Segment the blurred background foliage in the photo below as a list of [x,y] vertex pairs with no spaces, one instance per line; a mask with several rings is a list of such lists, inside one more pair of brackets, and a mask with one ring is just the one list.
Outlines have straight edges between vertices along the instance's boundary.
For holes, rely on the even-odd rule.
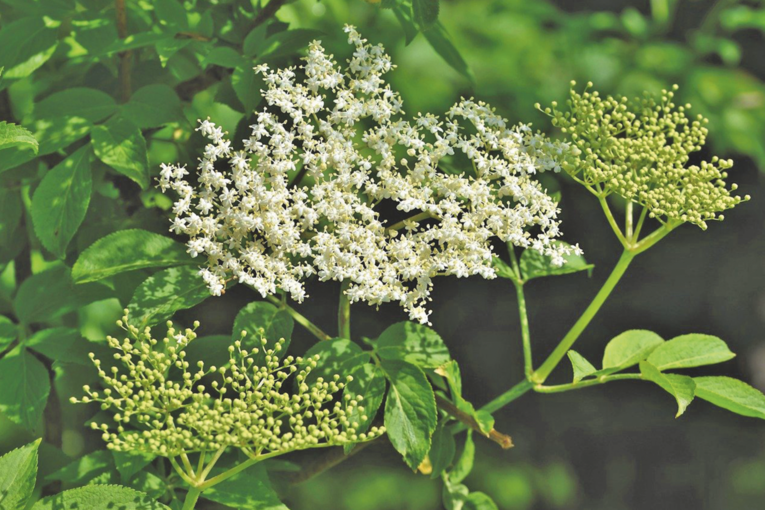
[[[680,97],[709,118],[713,150],[737,161],[731,175],[753,199],[704,232],[685,226],[637,262],[576,348],[589,359],[597,359],[607,339],[629,328],[652,329],[666,338],[692,330],[721,336],[739,356],[715,373],[740,377],[765,391],[765,183],[765,2],[722,0],[441,0],[436,21],[418,35],[414,20],[401,18],[408,2],[344,0],[269,2],[279,9],[263,23],[256,22],[270,3],[244,0],[127,0],[126,26],[119,27],[113,3],[94,0],[0,0],[0,119],[22,124],[39,138],[40,153],[22,152],[0,158],[0,314],[14,317],[13,298],[22,282],[50,268],[66,272],[82,249],[112,231],[135,227],[166,233],[168,200],[149,185],[161,162],[194,162],[203,142],[193,131],[196,118],[211,117],[239,140],[260,100],[257,81],[249,71],[254,60],[289,62],[309,40],[318,37],[340,60],[350,54],[339,27],[353,23],[367,38],[384,44],[399,67],[390,77],[408,112],[443,112],[462,95],[489,101],[504,116],[556,134],[533,104],[565,99],[570,80],[593,81],[602,92],[632,95],[680,84]],[[765,431],[760,423],[709,406],[695,405],[679,420],[671,419],[673,402],[653,386],[627,382],[558,395],[527,395],[494,416],[518,446],[508,452],[478,441],[480,459],[466,484],[491,495],[502,509],[638,509],[757,510],[765,500]],[[446,279],[436,283],[433,323],[462,365],[466,397],[480,405],[523,378],[514,290],[508,282]],[[561,192],[565,239],[580,243],[596,271],[589,280],[583,273],[535,282],[527,291],[537,356],[549,351],[578,316],[617,258],[619,248],[593,200],[563,177],[544,184]],[[363,510],[440,509],[440,484],[407,470],[391,447],[378,443],[340,466],[283,494],[292,509]],[[83,430],[89,410],[60,405],[94,374],[45,357],[54,389],[44,415],[31,431],[9,416],[0,415],[0,451],[6,451],[44,433],[50,445],[41,450],[42,476],[100,446],[98,437]],[[37,238],[29,212],[36,188],[49,170],[87,142],[93,146],[92,191],[82,226],[58,254]],[[108,280],[109,296],[71,296],[80,307],[38,319],[40,323],[77,329],[90,341],[99,342],[109,331],[146,271]],[[228,333],[237,311],[257,296],[238,285],[222,299],[210,299],[180,317],[201,319],[204,334]],[[392,321],[405,319],[396,307],[374,309],[355,305],[353,331],[374,338]],[[330,284],[310,287],[311,303],[300,309],[319,325],[332,329],[337,288]],[[82,87],[100,90],[109,97],[101,105],[58,94]],[[296,331],[292,349],[303,352],[313,342],[303,331]],[[121,165],[103,154],[104,148],[122,150]],[[129,65],[127,84],[121,65]],[[43,424],[61,422],[55,431]],[[568,379],[566,367],[556,377]]]

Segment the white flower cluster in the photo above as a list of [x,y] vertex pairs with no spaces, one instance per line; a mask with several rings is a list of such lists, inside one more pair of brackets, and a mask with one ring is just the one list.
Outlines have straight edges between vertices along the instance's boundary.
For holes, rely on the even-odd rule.
[[[257,289],[263,296],[283,291],[299,302],[305,298],[304,282],[307,277],[348,282],[347,293],[351,302],[365,301],[372,305],[398,301],[415,321],[428,322],[426,306],[435,275],[496,277],[491,265],[493,238],[539,251],[560,264],[571,248],[550,242],[560,235],[557,204],[532,177],[536,172],[561,170],[558,163],[568,152],[567,144],[552,142],[523,125],[512,128],[487,105],[467,98],[451,108],[444,119],[421,114],[412,122],[403,118],[402,99],[382,79],[394,67],[381,45],[372,46],[351,27],[345,27],[355,51],[344,74],[317,41],[310,44],[304,66],[273,71],[264,65],[256,67],[268,87],[262,92],[268,107],[258,114],[250,138],[243,141],[244,150],[234,150],[221,129],[205,119],[197,129],[210,140],[198,167],[198,185],[186,182],[185,167],[162,165],[160,187],[178,193],[172,230],[189,236],[189,253],[208,257],[208,265],[200,272],[214,294],[221,294],[228,279],[234,278]],[[409,219],[393,223],[381,217],[380,207],[409,213]]]

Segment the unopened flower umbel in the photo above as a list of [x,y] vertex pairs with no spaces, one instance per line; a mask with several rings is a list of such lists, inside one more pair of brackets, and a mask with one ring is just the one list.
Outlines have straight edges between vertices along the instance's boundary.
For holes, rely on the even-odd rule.
[[[281,361],[278,354],[284,344],[281,339],[273,349],[265,350],[261,367],[255,363],[255,357],[266,344],[265,339],[254,343],[261,346],[245,350],[241,339],[229,348],[230,360],[224,367],[206,366],[202,360],[193,368],[187,360],[185,348],[197,337],[192,328],[177,332],[170,323],[167,337],[160,341],[152,338],[150,329],[141,330],[129,324],[126,310],[120,325],[129,333],[122,341],[108,336],[109,346],[115,350],[115,358],[126,370],[114,367],[108,372],[102,368],[100,360],[93,359],[105,387],[101,392],[85,386],[86,396],[72,402],[100,402],[103,409],[113,411],[116,427],[94,423],[93,427],[102,431],[109,448],[124,452],[143,452],[172,458],[194,452],[216,452],[231,447],[239,449],[252,458],[321,446],[355,443],[376,437],[384,431],[374,426],[368,433],[357,432],[358,425],[347,418],[352,414],[364,413],[360,397],[348,397],[334,401],[334,395],[344,388],[346,379],[337,374],[330,380],[319,379],[308,385],[307,377],[319,358],[304,359],[287,356]],[[295,391],[287,390],[295,380]],[[177,372],[177,377],[171,377],[171,372]]]
[[[435,275],[495,277],[490,240],[494,238],[549,255],[558,265],[573,248],[553,241],[560,236],[557,202],[531,177],[538,172],[560,170],[559,162],[569,149],[566,143],[551,142],[524,125],[512,128],[486,104],[464,98],[441,118],[427,114],[410,121],[403,117],[402,100],[382,78],[394,67],[381,45],[371,45],[350,26],[345,29],[356,51],[343,72],[317,41],[310,44],[304,66],[273,71],[263,64],[255,69],[263,75],[267,88],[263,93],[268,107],[260,113],[242,150],[234,150],[221,129],[208,120],[201,121],[199,131],[210,140],[198,167],[198,188],[187,183],[185,167],[163,165],[160,181],[163,190],[172,188],[179,196],[174,207],[173,231],[189,235],[188,249],[193,256],[204,255],[208,265],[200,272],[214,294],[220,294],[231,277],[257,289],[264,297],[283,290],[300,303],[305,297],[304,282],[307,277],[348,282],[346,293],[351,300],[371,303],[400,302],[413,320],[428,322],[427,304]],[[396,223],[380,216],[379,208],[387,203],[410,216]]]

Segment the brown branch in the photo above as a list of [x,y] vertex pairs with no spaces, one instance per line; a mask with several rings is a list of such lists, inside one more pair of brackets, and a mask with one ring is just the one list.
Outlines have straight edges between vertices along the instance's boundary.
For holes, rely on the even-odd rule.
[[438,407],[467,426],[475,431],[500,445],[504,449],[508,449],[514,446],[510,436],[493,429],[487,434],[482,431],[479,425],[472,416],[456,407],[453,403],[437,394],[436,401]]
[[260,10],[254,19],[250,29],[253,29],[257,27],[273,16],[288,0],[271,0],[267,5]]
[[[132,51],[128,50],[118,53],[119,63],[119,68],[118,73],[120,92],[120,97],[123,102],[127,102],[131,95],[131,78],[130,71],[132,56]],[[118,37],[123,40],[128,36],[127,21],[127,13],[125,4],[125,0],[115,0],[116,21]]]

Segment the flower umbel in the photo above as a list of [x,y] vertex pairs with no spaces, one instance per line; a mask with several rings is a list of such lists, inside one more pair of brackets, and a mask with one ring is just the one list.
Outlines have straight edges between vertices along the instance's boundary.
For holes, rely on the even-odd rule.
[[[101,392],[85,387],[86,397],[71,400],[75,403],[100,402],[103,410],[113,410],[116,427],[94,423],[92,428],[101,430],[109,448],[117,451],[144,452],[170,458],[195,452],[219,451],[229,447],[237,448],[253,459],[315,447],[346,444],[373,439],[384,431],[374,426],[368,433],[356,433],[357,424],[348,420],[351,410],[362,412],[361,397],[347,397],[334,402],[334,394],[342,390],[346,381],[336,374],[330,381],[320,378],[308,385],[307,378],[318,358],[305,359],[288,356],[281,360],[278,356],[285,340],[280,340],[273,349],[264,350],[266,339],[255,342],[261,347],[243,348],[246,333],[229,348],[230,361],[223,367],[206,367],[202,360],[193,368],[187,360],[185,348],[197,337],[193,329],[177,331],[168,322],[168,335],[161,341],[152,338],[150,328],[140,330],[127,322],[127,309],[120,325],[129,335],[121,341],[108,336],[108,345],[116,351],[114,357],[125,369],[114,367],[108,372],[101,367],[102,363],[91,355],[105,386]],[[295,392],[286,391],[287,382],[295,380]],[[264,362],[260,366],[254,361],[258,353]]]
[[691,104],[680,105],[674,104],[675,85],[670,91],[664,90],[659,102],[647,92],[642,99],[630,100],[624,97],[603,97],[596,91],[575,92],[573,83],[568,103],[569,111],[564,112],[557,110],[557,104],[544,110],[569,138],[573,147],[563,167],[572,175],[586,185],[606,194],[615,193],[648,209],[650,216],[664,223],[693,223],[706,230],[708,220],[723,220],[722,212],[750,198],[731,195],[738,185],[726,186],[727,171],[733,164],[732,160],[725,160],[715,157],[698,165],[688,165],[690,153],[701,150],[707,138],[707,119],[700,115],[692,119],[686,116]]
[[[210,141],[198,166],[198,187],[187,183],[185,167],[164,165],[159,186],[178,193],[172,230],[189,236],[188,248],[192,256],[205,255],[208,265],[200,272],[214,294],[220,294],[231,277],[255,288],[264,296],[283,291],[299,302],[305,298],[304,281],[309,277],[348,282],[347,295],[352,302],[365,301],[372,305],[398,301],[415,321],[428,322],[427,304],[435,275],[494,277],[491,242],[494,238],[549,255],[559,265],[572,248],[551,242],[560,236],[557,203],[532,176],[538,172],[560,170],[559,162],[568,151],[568,144],[549,141],[526,126],[511,127],[486,104],[466,98],[450,109],[445,119],[428,114],[409,121],[404,116],[402,99],[383,79],[394,67],[381,45],[371,45],[351,27],[346,27],[349,41],[356,49],[346,68],[342,70],[317,40],[310,44],[304,66],[271,71],[265,64],[256,68],[267,84],[262,94],[268,106],[260,113],[242,150],[234,150],[221,129],[205,119],[197,129]],[[385,207],[411,215],[398,223],[380,215]]]

